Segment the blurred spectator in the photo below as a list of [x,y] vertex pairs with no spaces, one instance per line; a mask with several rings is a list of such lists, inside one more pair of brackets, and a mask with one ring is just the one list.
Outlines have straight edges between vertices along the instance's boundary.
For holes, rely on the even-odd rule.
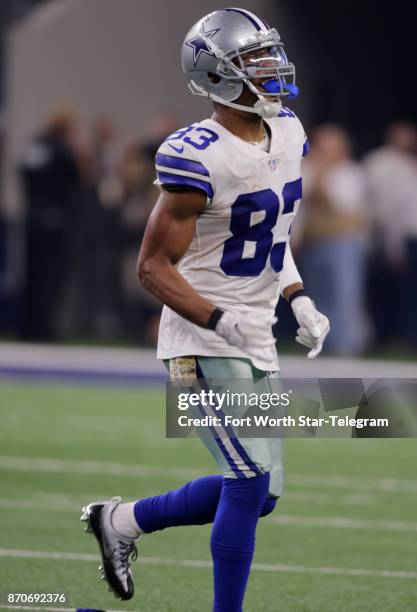
[[155,345],[157,338],[161,306],[154,297],[143,289],[137,281],[136,272],[136,264],[139,245],[142,239],[148,218],[158,196],[158,190],[153,184],[155,177],[154,157],[162,141],[179,127],[178,119],[174,114],[164,113],[151,119],[148,126],[148,134],[144,141],[138,144],[132,144],[126,148],[120,171],[124,194],[122,213],[123,243],[122,278],[123,297],[124,301],[123,314],[124,327],[129,339],[133,339],[140,343]]
[[137,281],[136,272],[136,263],[139,246],[143,236],[147,220],[155,200],[156,190],[153,185],[154,173],[153,161],[145,145],[132,145],[126,150],[121,169],[121,176],[124,188],[124,202],[122,214],[123,234],[123,251],[122,276],[124,303],[124,317],[125,329],[129,337],[143,343],[152,343],[156,338],[153,332],[154,323],[159,321],[160,306],[152,295],[144,291]]
[[147,153],[153,164],[156,153],[160,145],[169,135],[173,133],[181,127],[178,117],[175,113],[166,112],[164,113],[158,114],[151,118],[148,125],[147,133],[147,137],[142,145],[145,153]]
[[22,149],[18,163],[26,209],[25,222],[26,263],[25,270],[26,278],[22,332],[23,338],[50,340],[57,337],[57,320],[67,279],[68,267],[68,248],[67,231],[70,220],[74,194],[80,183],[80,168],[76,154],[76,117],[70,109],[60,109],[50,115],[40,133],[28,139]]
[[95,257],[95,300],[96,304],[95,321],[95,331],[99,337],[106,339],[120,337],[122,324],[121,317],[121,305],[122,301],[121,288],[122,240],[121,220],[123,197],[123,189],[120,177],[121,152],[120,135],[117,128],[110,118],[100,117],[93,125],[92,156],[93,196],[96,201],[97,213],[97,239]]
[[121,335],[121,284],[120,280],[121,252],[121,208],[123,196],[121,180],[119,176],[121,149],[119,132],[112,120],[106,117],[99,117],[93,124],[91,135],[84,147],[83,185],[76,202],[76,213],[70,230],[71,236],[71,256],[72,270],[69,305],[67,311],[67,319],[66,332],[68,336],[78,335],[103,339],[112,339]]
[[411,341],[417,349],[417,155],[417,131],[414,125],[404,122],[397,122],[387,128],[384,145],[367,156],[364,165],[368,183],[370,206],[369,212],[373,241],[373,248],[370,260],[369,273],[369,294],[370,310],[374,319],[378,338],[382,343],[399,336]]
[[111,118],[103,116],[95,120],[90,137],[81,142],[73,113],[63,109],[50,116],[44,129],[25,143],[20,157],[18,169],[21,176],[28,214],[26,221],[27,257],[27,290],[24,299],[25,317],[23,334],[26,338],[48,340],[61,336],[69,338],[127,339],[147,344],[156,343],[161,306],[157,300],[139,286],[136,276],[136,258],[148,217],[158,196],[158,190],[153,184],[155,177],[154,156],[161,142],[179,126],[177,117],[169,113],[156,116],[149,122],[146,138],[140,143],[123,148],[119,131]]
[[362,352],[366,339],[366,325],[363,304],[365,253],[364,234],[365,221],[363,213],[364,197],[364,183],[361,169],[351,158],[351,147],[347,134],[339,126],[324,125],[315,129],[311,141],[311,152],[304,162],[303,173],[303,195],[300,236],[303,277],[308,292],[316,302],[319,309],[327,315],[331,322],[331,331],[326,342],[328,352],[341,355],[352,355]]

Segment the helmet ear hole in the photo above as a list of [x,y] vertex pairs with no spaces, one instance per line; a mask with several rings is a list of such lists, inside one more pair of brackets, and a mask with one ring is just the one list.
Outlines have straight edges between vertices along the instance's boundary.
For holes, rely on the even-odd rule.
[[221,81],[221,77],[220,76],[215,74],[211,72],[208,72],[208,77],[210,81],[214,84],[216,84],[220,82]]

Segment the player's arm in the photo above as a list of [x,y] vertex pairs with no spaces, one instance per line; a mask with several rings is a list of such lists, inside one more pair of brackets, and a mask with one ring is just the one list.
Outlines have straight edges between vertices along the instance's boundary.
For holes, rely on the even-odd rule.
[[195,233],[196,221],[206,205],[206,195],[200,191],[170,192],[163,190],[150,216],[145,233],[139,255],[137,270],[140,281],[144,287],[158,299],[183,317],[200,326],[207,327],[211,316],[216,306],[201,296],[185,279],[177,270],[176,265],[188,249]]
[[297,342],[311,349],[307,356],[310,359],[315,357],[321,352],[324,341],[330,330],[330,326],[327,317],[316,309],[314,303],[305,293],[303,283],[293,258],[290,245],[287,244],[281,276],[281,292],[283,296],[290,304],[299,326],[296,337]]
[[288,301],[289,301],[291,297],[295,292],[304,291],[304,287],[302,282],[295,282],[284,288],[282,292],[282,296]]
[[176,265],[186,252],[193,238],[198,217],[206,205],[207,197],[203,192],[193,191],[174,193],[163,191],[160,196],[148,222],[138,259],[137,271],[140,281],[144,287],[162,302],[183,317],[200,326],[211,329],[226,340],[231,346],[236,346],[250,357],[258,367],[263,367],[264,350],[275,343],[270,330],[273,321],[259,320],[250,315],[242,315],[231,312],[225,312],[200,295],[176,269]]

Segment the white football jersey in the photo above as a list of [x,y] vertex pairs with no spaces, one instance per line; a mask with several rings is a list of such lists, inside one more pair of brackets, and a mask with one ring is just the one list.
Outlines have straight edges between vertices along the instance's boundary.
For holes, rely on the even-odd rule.
[[[195,233],[189,248],[176,267],[197,292],[221,309],[241,313],[250,312],[264,319],[274,312],[281,290],[292,283],[301,281],[293,261],[288,243],[291,225],[298,208],[302,192],[300,161],[308,146],[302,125],[293,112],[284,107],[278,117],[266,120],[271,132],[270,148],[268,152],[237,137],[212,119],[207,119],[174,133],[161,145],[156,156],[157,184],[198,187],[207,194],[207,205],[197,221]],[[163,359],[188,355],[246,357],[239,349],[230,345],[213,331],[193,324],[164,305],[160,325],[158,347],[158,358]],[[277,354],[274,348],[265,358],[270,370],[278,370]]]

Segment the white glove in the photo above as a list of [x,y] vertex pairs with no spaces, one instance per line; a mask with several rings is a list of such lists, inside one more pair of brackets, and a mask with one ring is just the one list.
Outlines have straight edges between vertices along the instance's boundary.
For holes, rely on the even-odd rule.
[[248,356],[256,367],[263,370],[270,370],[270,361],[276,356],[275,341],[271,328],[276,319],[272,314],[268,319],[258,317],[248,314],[238,314],[230,312],[224,312],[216,325],[215,332],[226,340],[231,345],[237,347]]
[[323,345],[325,339],[330,330],[330,326],[328,318],[323,314],[316,310],[315,305],[309,297],[305,296],[299,296],[292,301],[291,306],[299,326],[295,340],[300,344],[305,346],[311,349],[307,356],[309,359],[313,359],[321,352]]

